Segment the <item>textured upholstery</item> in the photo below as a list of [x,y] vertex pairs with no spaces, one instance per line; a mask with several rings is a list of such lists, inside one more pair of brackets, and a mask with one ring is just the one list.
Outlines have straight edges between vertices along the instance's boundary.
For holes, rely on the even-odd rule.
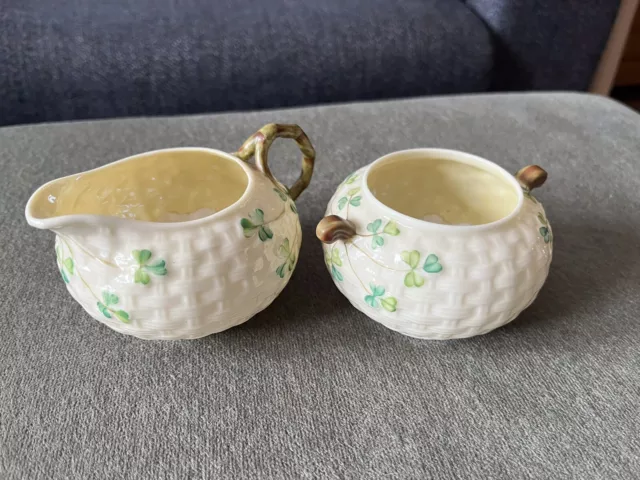
[[187,113],[270,107],[453,92],[483,91],[489,88],[493,54],[489,34],[481,20],[458,0],[324,0],[320,1],[262,0],[140,0],[33,2],[0,0],[0,5],[10,3],[0,15],[0,58],[6,58],[6,65],[0,71],[0,124],[101,117]]
[[495,89],[586,89],[617,10],[618,1],[490,0],[379,0],[108,0],[61,0],[53,2],[30,0],[0,0],[0,125],[76,119],[205,112],[265,108],[446,93],[479,92]]
[[587,90],[599,61],[618,10],[619,0],[560,1],[556,0],[465,0],[470,8],[485,21],[493,35],[495,48],[492,88],[500,90],[548,90],[552,89],[575,90]]
[[[616,103],[599,97],[569,94],[450,97],[252,113],[71,123],[0,128],[0,347],[0,476],[1,480],[98,479],[542,479],[637,480],[640,469],[638,417],[640,365],[640,231],[640,115]],[[153,148],[201,144],[232,152],[260,125],[274,120],[302,124],[319,152],[310,188],[296,201],[304,233],[299,263],[288,286],[270,307],[244,325],[195,341],[147,342],[118,334],[88,316],[69,296],[55,264],[54,235],[27,227],[22,209],[32,191],[47,180]],[[537,163],[549,170],[549,179],[537,194],[554,229],[554,249],[549,278],[535,302],[514,322],[489,334],[465,340],[445,342],[415,340],[390,331],[356,311],[332,284],[314,230],[333,192],[348,173],[391,151],[422,146],[454,148],[478,154],[514,171],[524,164]],[[291,142],[275,142],[269,157],[278,177],[290,182],[298,173],[299,152]]]

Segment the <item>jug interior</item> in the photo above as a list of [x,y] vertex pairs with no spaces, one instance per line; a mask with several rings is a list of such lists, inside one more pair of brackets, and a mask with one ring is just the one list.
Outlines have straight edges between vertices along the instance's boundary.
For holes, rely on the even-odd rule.
[[480,165],[478,166],[453,159],[432,157],[425,154],[411,152],[379,162],[373,165],[368,175],[367,186],[376,198],[392,209],[417,219],[434,223],[454,225],[480,225],[494,222],[509,215],[518,205],[520,193],[518,187],[508,181],[496,166],[495,171]]
[[243,168],[236,162],[207,150],[189,149],[175,149],[144,154],[100,168],[50,183],[38,192],[33,213],[35,217],[44,218],[75,214],[105,215],[154,222],[187,221],[213,214],[231,205],[241,198],[248,185],[248,177]]

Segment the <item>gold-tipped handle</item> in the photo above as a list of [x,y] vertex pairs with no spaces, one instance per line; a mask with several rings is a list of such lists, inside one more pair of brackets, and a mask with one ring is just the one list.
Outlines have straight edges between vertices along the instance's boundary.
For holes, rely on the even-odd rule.
[[[255,153],[255,161],[257,168],[278,186],[284,189],[295,200],[309,184],[312,176],[316,153],[304,131],[297,125],[277,124],[273,123],[264,126],[257,132],[247,139],[234,155],[247,162]],[[287,188],[274,177],[268,165],[268,149],[276,138],[290,138],[295,140],[303,155],[300,177],[296,181],[291,188]]]
[[316,235],[319,240],[328,245],[340,240],[347,240],[356,235],[356,229],[353,223],[336,215],[330,215],[323,218],[318,224],[316,230]]
[[522,187],[530,190],[542,186],[545,182],[548,176],[547,172],[537,165],[530,165],[525,167],[524,167],[517,172],[515,176]]

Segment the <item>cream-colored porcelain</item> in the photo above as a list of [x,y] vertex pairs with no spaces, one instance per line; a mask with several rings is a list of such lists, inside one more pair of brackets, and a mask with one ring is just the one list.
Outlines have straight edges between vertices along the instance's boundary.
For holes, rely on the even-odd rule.
[[329,203],[325,217],[318,226],[317,234],[322,241],[327,265],[336,285],[355,307],[373,319],[403,334],[426,339],[444,339],[468,337],[488,332],[511,321],[535,299],[547,276],[552,256],[552,234],[543,207],[529,192],[544,182],[547,174],[537,166],[527,167],[518,173],[518,180],[492,162],[461,152],[437,149],[416,149],[392,153],[353,173],[342,183]]
[[[39,188],[31,197],[26,207],[27,222],[34,227],[53,230],[56,234],[56,252],[58,267],[70,293],[91,316],[117,331],[147,339],[190,339],[221,331],[244,322],[268,306],[286,285],[297,262],[301,241],[301,229],[294,200],[309,182],[315,154],[304,133],[296,126],[268,125],[252,136],[238,152],[231,154],[208,148],[179,148],[153,151],[130,157],[97,169],[52,181]],[[276,137],[295,138],[304,154],[302,177],[290,191],[273,178],[266,163],[266,151]],[[257,168],[245,162],[255,151]]]

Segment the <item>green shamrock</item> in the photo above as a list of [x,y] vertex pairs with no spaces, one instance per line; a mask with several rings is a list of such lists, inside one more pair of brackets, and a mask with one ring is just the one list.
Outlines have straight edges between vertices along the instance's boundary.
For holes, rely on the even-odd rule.
[[350,189],[347,193],[347,196],[340,198],[338,202],[338,209],[341,210],[349,203],[352,206],[356,207],[360,206],[361,202],[361,196],[356,196],[360,191],[360,187]]
[[251,238],[257,231],[259,239],[263,242],[267,241],[273,237],[273,233],[269,227],[264,223],[264,212],[260,209],[255,209],[254,212],[250,213],[248,218],[242,218],[240,222],[245,238]]
[[343,183],[343,185],[347,185],[352,184],[358,179],[358,175],[354,173],[352,173],[347,177]]
[[371,290],[371,294],[365,296],[365,302],[372,307],[377,308],[380,304],[386,310],[390,312],[395,312],[397,305],[397,298],[389,296],[385,298],[381,298],[385,293],[385,289],[381,286],[377,286],[372,283],[370,285]]
[[437,273],[442,272],[443,268],[439,261],[438,257],[434,254],[431,254],[426,257],[423,267],[423,270],[428,273]]
[[291,272],[293,271],[295,265],[296,257],[291,250],[290,245],[288,238],[285,238],[283,242],[278,249],[277,253],[278,257],[285,259],[283,264],[282,264],[276,269],[276,273],[280,278],[284,278],[286,271]]
[[424,278],[415,272],[415,268],[417,267],[420,260],[420,253],[416,250],[411,251],[402,251],[401,256],[402,260],[412,268],[405,276],[404,281],[405,286],[410,287],[421,287],[424,283]]
[[553,239],[553,236],[549,228],[549,225],[547,220],[542,213],[538,213],[538,217],[539,221],[544,225],[540,227],[539,231],[545,242],[546,243],[551,243]]
[[372,222],[368,224],[366,228],[369,232],[373,234],[372,241],[372,248],[375,249],[380,246],[384,246],[384,238],[376,233],[380,228],[382,223],[382,219],[377,219]]
[[396,236],[399,235],[400,231],[397,226],[397,224],[393,221],[389,221],[385,226],[383,230],[383,232],[387,234],[392,236]]
[[390,312],[395,312],[396,310],[397,305],[397,301],[395,297],[387,297],[380,300],[381,306],[386,310]]
[[327,267],[331,272],[331,274],[335,280],[339,281],[343,281],[343,276],[337,267],[341,267],[343,264],[337,247],[333,247],[330,253],[328,252],[326,253],[325,260]]
[[377,219],[372,222],[368,224],[366,228],[369,232],[373,234],[372,239],[372,248],[375,249],[384,245],[384,238],[380,235],[383,233],[393,236],[399,235],[400,231],[398,228],[396,223],[392,221],[387,222],[387,223],[380,234],[379,230],[382,225],[382,219]]
[[74,275],[74,262],[71,257],[63,258],[62,248],[58,245],[56,248],[56,255],[59,265],[59,270],[62,277],[65,283],[69,283],[70,281],[69,276]]
[[[287,193],[278,188],[274,188],[273,187],[274,193],[275,191],[282,201],[286,201],[290,198]],[[296,207],[293,201],[292,200],[289,204],[291,211],[295,213],[295,214],[299,214]],[[245,231],[245,235],[246,237],[246,233]]]
[[118,304],[119,300],[118,296],[106,290],[103,293],[103,302],[98,301],[97,306],[100,312],[107,318],[111,319],[113,314],[117,318],[124,323],[130,323],[130,319],[129,315],[126,311],[122,310],[114,310],[111,306]]
[[286,193],[285,193],[281,190],[277,188],[273,188],[273,189],[278,195],[281,199],[283,201],[287,201],[288,197]]
[[135,283],[146,285],[150,282],[150,278],[149,273],[159,276],[163,276],[167,274],[166,264],[164,260],[160,260],[150,266],[148,263],[152,255],[152,251],[144,249],[146,250],[133,250],[131,254],[133,258],[137,262],[138,266],[135,272],[134,277]]
[[[415,271],[419,264],[421,255],[416,249],[412,251],[402,251],[401,256],[402,260],[412,269],[405,275],[404,282],[405,286],[410,287],[421,287],[425,282],[424,278]],[[428,273],[439,273],[443,268],[439,261],[437,255],[431,254],[427,256],[423,265],[423,270]]]

